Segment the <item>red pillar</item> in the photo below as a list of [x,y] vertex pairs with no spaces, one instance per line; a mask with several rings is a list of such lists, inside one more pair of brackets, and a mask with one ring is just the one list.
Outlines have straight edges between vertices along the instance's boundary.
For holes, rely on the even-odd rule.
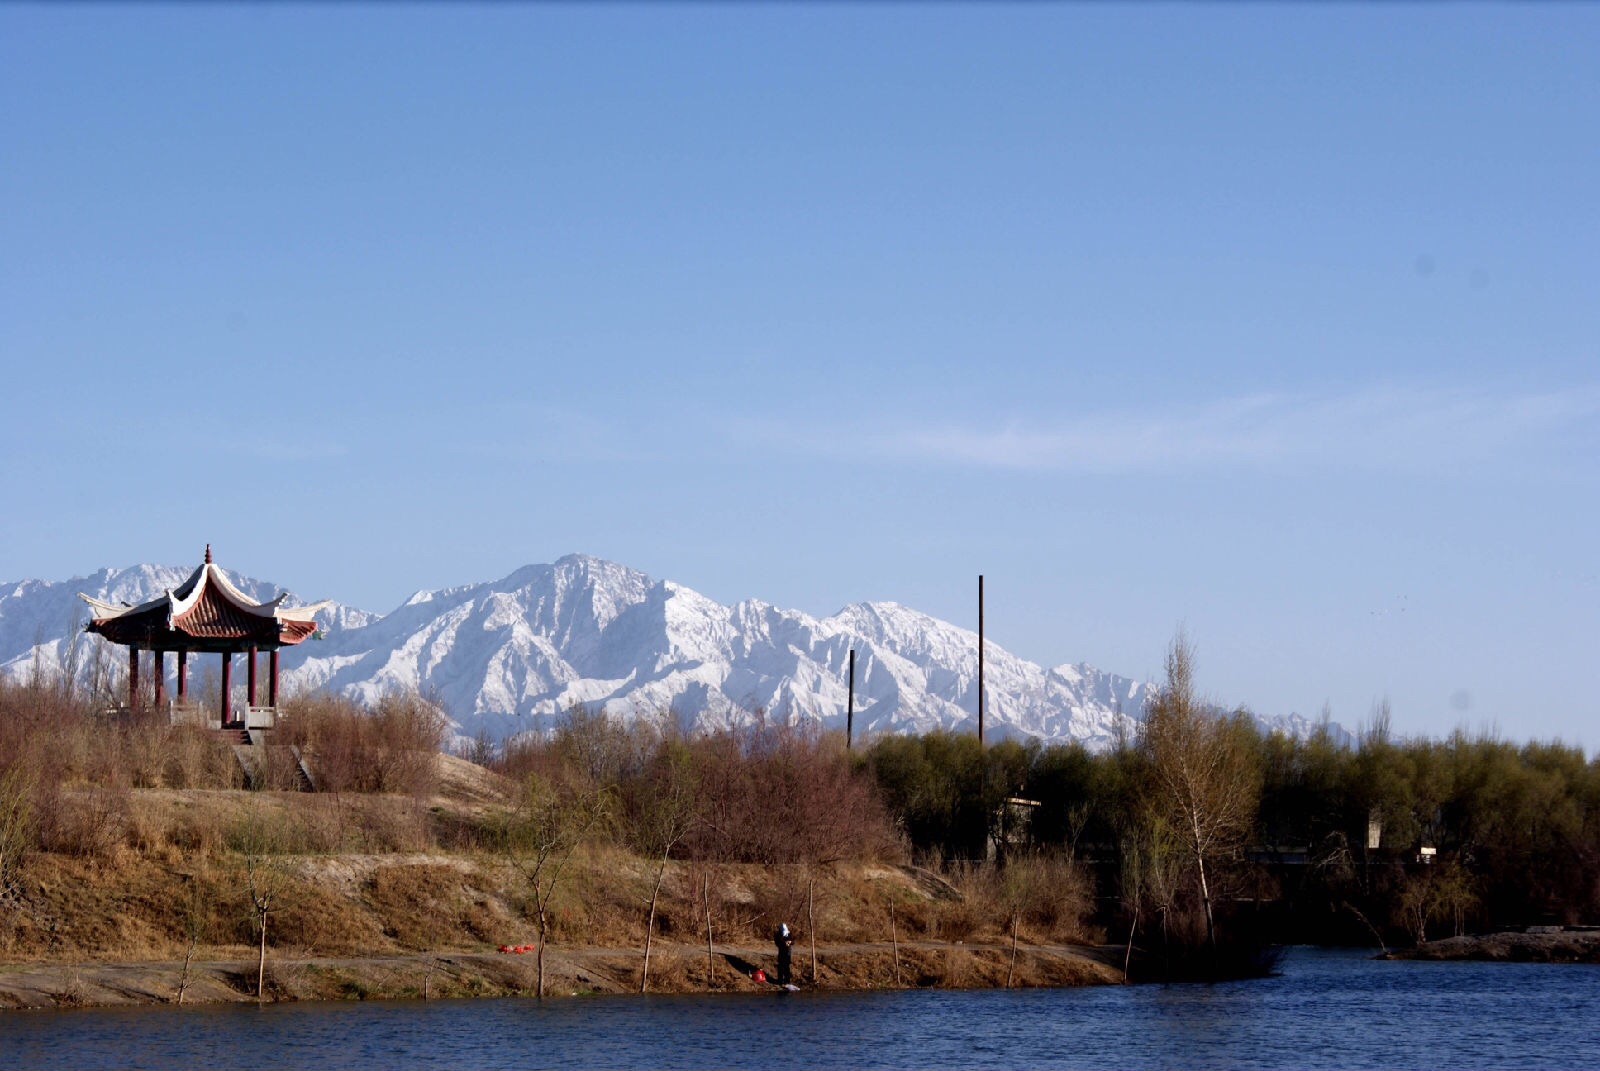
[[177,699],[180,704],[187,699],[187,676],[186,672],[187,650],[179,650],[177,661]]
[[128,706],[130,710],[138,711],[139,707],[139,650],[136,646],[130,645],[129,652],[129,667]]
[[221,684],[221,725],[226,728],[230,722],[231,662],[231,652],[224,651],[221,655],[222,661]]
[[154,702],[158,711],[164,706],[165,698],[165,665],[164,650],[153,650],[154,685]]
[[269,682],[268,705],[275,709],[278,702],[279,665],[279,652],[277,648],[273,648],[269,653]]
[[248,649],[247,696],[248,705],[254,707],[257,702],[257,676],[258,648],[253,643]]

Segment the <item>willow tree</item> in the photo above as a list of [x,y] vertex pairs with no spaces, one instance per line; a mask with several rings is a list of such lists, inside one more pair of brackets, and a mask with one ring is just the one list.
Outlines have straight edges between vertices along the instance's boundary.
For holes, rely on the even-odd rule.
[[1196,696],[1193,683],[1193,648],[1180,630],[1166,653],[1166,682],[1146,710],[1141,740],[1150,780],[1149,803],[1153,816],[1159,818],[1177,839],[1194,866],[1206,923],[1207,941],[1216,948],[1212,885],[1221,862],[1237,857],[1251,832],[1260,802],[1261,777],[1242,714],[1228,717]]

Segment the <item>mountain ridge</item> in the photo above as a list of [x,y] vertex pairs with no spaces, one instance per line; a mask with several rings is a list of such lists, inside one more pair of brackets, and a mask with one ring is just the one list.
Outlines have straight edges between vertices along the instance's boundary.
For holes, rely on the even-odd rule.
[[[325,689],[369,702],[394,689],[419,689],[439,699],[459,736],[500,738],[556,725],[575,703],[627,718],[671,715],[694,729],[726,728],[754,717],[843,729],[848,696],[846,667],[852,646],[857,654],[855,729],[860,734],[971,729],[976,723],[977,634],[890,600],[849,604],[824,619],[750,598],[725,606],[681,584],[595,557],[572,553],[552,563],[523,565],[500,579],[418,592],[384,615],[334,603],[317,616],[326,638],[282,650],[282,678],[285,689]],[[1041,667],[985,641],[985,736],[1031,738],[1103,748],[1132,735],[1156,686],[1075,662]],[[59,582],[28,580],[0,586],[0,671],[14,678],[83,665],[72,635],[86,618],[77,591],[112,601],[143,602],[180,583],[191,570],[138,564]],[[268,600],[286,589],[230,572],[229,579],[252,598]],[[1306,718],[1256,718],[1262,725],[1302,735],[1314,727]],[[107,671],[114,677],[126,662],[112,657]]]

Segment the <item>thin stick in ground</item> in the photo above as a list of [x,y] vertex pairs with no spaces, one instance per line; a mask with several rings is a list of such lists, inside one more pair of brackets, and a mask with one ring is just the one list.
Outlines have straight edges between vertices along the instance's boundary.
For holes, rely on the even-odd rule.
[[705,907],[707,946],[707,979],[706,983],[708,991],[712,988],[714,967],[713,950],[711,909],[709,897],[709,873],[703,877],[703,895]]
[[1010,964],[1005,988],[1011,988],[1014,976],[1017,954],[1019,913],[1013,913],[1012,919],[1011,950]]
[[814,877],[808,881],[808,919],[807,926],[810,937],[811,963],[811,982],[814,987],[817,983],[818,975],[816,945],[816,932],[814,910]]
[[650,898],[640,986],[640,994],[646,992],[654,923],[660,890],[662,886],[669,853],[663,853],[658,869],[656,881]]
[[898,948],[896,919],[894,904],[892,900],[889,905],[891,926],[891,937],[895,977],[895,983],[897,987],[902,986],[902,981]]

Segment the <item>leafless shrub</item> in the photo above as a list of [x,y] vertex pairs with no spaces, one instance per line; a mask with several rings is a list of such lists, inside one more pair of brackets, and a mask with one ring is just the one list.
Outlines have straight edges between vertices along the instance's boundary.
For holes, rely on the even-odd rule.
[[691,853],[705,858],[766,863],[817,862],[895,853],[895,836],[869,777],[853,770],[841,735],[785,726],[758,727],[740,732],[718,732],[689,743],[700,775],[699,822],[685,845]]
[[959,894],[932,904],[927,916],[928,935],[944,940],[963,941],[986,929],[997,930],[1003,910],[1000,906],[1000,884],[996,868],[988,863],[959,861],[943,867],[942,874],[947,884]]
[[530,775],[536,775],[546,780],[565,776],[564,763],[560,750],[552,739],[533,735],[523,735],[506,740],[497,758],[489,768],[520,784]]
[[194,725],[172,726],[166,738],[166,751],[163,757],[162,781],[169,788],[235,788],[239,773],[238,766],[228,746],[205,729]]
[[124,844],[128,835],[131,816],[129,795],[126,789],[94,788],[58,792],[40,827],[41,846],[47,851],[101,859],[110,858],[118,847]]
[[1033,856],[1012,859],[998,874],[997,905],[1014,924],[1025,925],[1037,936],[1074,940],[1084,936],[1084,921],[1093,910],[1092,892],[1085,878],[1068,857]]
[[296,698],[288,704],[278,742],[301,748],[312,770],[319,791],[401,793],[421,798],[431,794],[437,787],[437,759],[443,740],[444,722],[435,705],[415,693],[400,693],[383,697],[369,712],[347,698],[321,695]]
[[227,829],[224,821],[217,811],[209,808],[188,808],[178,812],[171,822],[167,835],[171,843],[188,854],[201,858],[215,856],[227,843]]
[[145,856],[156,856],[167,849],[169,824],[164,815],[156,812],[142,796],[129,793],[127,799],[127,814],[124,838],[127,845]]
[[83,704],[61,690],[37,685],[18,685],[0,676],[0,769],[20,769],[26,772],[36,791],[48,791],[75,776],[82,777],[83,753],[90,736],[88,715]]
[[18,893],[18,879],[23,859],[34,843],[36,817],[33,808],[34,787],[28,771],[14,768],[0,769],[0,908],[12,902]]
[[300,748],[314,767],[317,786],[323,791],[335,793],[358,790],[366,771],[362,768],[367,736],[363,713],[355,703],[347,698],[328,695],[314,695],[290,700],[281,720],[277,740],[283,744]]
[[786,922],[796,929],[802,928],[807,915],[808,897],[808,873],[806,868],[791,866],[773,869],[771,881],[759,884],[752,891],[752,897],[747,913],[749,920],[741,936],[769,942],[778,923]]
[[590,709],[575,703],[568,711],[567,719],[552,737],[553,749],[566,766],[595,785],[612,785],[641,774],[659,748],[659,737],[652,725],[638,721],[628,723],[611,716],[601,709]]
[[435,847],[428,811],[414,800],[397,800],[387,805],[363,807],[361,811],[362,819],[359,831],[363,851],[375,853],[390,853],[423,851]]
[[667,857],[774,864],[872,857],[898,857],[903,852],[869,775],[853,767],[841,736],[801,727],[770,725],[757,716],[748,727],[696,736],[677,731],[669,718],[625,724],[604,713],[580,708],[569,711],[569,722],[547,738],[529,736],[508,741],[493,764],[499,772],[522,779],[532,776],[546,783],[570,782],[591,791],[612,791],[619,802],[615,828],[625,842],[661,862]]
[[114,732],[119,744],[117,757],[124,767],[115,777],[133,788],[151,788],[162,787],[164,774],[171,748],[173,728],[165,716],[156,716],[149,713],[131,717]]
[[342,799],[335,796],[317,795],[295,800],[293,806],[286,808],[282,821],[284,846],[298,853],[323,854],[356,849],[356,838],[350,834],[356,823]]
[[497,756],[497,747],[485,728],[480,730],[471,738],[458,742],[452,749],[452,753],[459,758],[485,768],[494,767]]

